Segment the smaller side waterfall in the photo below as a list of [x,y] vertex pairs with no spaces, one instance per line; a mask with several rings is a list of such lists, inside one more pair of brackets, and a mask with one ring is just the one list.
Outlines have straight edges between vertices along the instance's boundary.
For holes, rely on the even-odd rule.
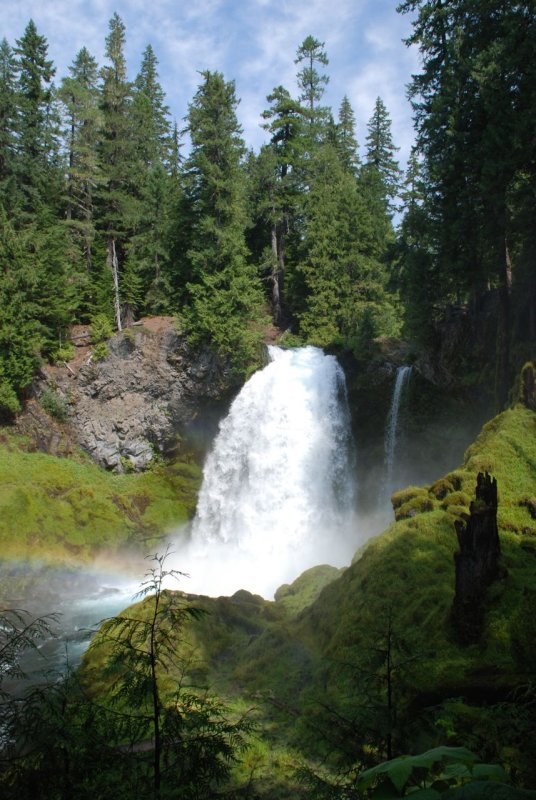
[[393,474],[395,461],[398,430],[398,425],[400,406],[404,388],[409,382],[412,370],[412,366],[403,366],[398,368],[396,376],[390,408],[386,423],[384,445],[384,464],[385,468],[384,479],[384,483],[381,496],[381,505],[387,504],[393,491]]

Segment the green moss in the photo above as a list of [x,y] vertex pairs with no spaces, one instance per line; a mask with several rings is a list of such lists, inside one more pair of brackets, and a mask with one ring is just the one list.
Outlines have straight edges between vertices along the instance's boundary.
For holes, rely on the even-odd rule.
[[[401,717],[406,714],[410,727],[418,726],[421,751],[442,736],[467,736],[489,748],[490,758],[498,757],[493,743],[485,742],[487,727],[474,725],[474,696],[482,697],[486,705],[529,680],[534,671],[534,599],[536,595],[536,540],[532,507],[536,477],[535,414],[517,406],[486,425],[460,468],[428,487],[408,487],[392,497],[397,513],[408,514],[362,548],[350,567],[340,572],[324,565],[307,571],[292,584],[280,587],[273,603],[243,591],[230,598],[204,598],[196,600],[208,613],[187,632],[192,655],[191,681],[209,685],[237,706],[255,705],[263,743],[252,750],[243,769],[257,772],[264,797],[297,797],[287,756],[294,746],[300,753],[294,757],[327,757],[332,745],[322,735],[337,730],[336,717],[359,720],[362,675],[370,675],[372,660],[382,653],[388,626],[401,646],[393,655],[401,665],[395,672],[395,701]],[[492,466],[498,481],[502,576],[488,591],[484,634],[480,643],[462,648],[451,630],[451,610],[455,584],[454,554],[458,547],[453,518],[467,512],[474,495],[477,473],[484,465]],[[158,491],[150,482],[156,479],[161,502],[165,501],[164,483],[150,473],[137,478],[145,487],[136,494],[141,509]],[[525,769],[527,759],[507,728],[501,729],[500,748],[510,751],[509,759]],[[375,666],[377,680],[369,708],[382,708],[382,667]],[[188,477],[185,465],[175,467],[176,475]],[[22,505],[30,501],[24,494],[17,499]],[[361,733],[355,721],[357,742]]]
[[103,548],[116,548],[122,544],[138,542],[145,549],[147,542],[163,535],[169,526],[184,522],[193,514],[200,477],[200,470],[192,465],[176,465],[169,468],[161,466],[150,472],[130,475],[111,475],[83,457],[79,460],[56,457],[41,453],[24,453],[24,443],[16,437],[5,435],[0,443],[0,546],[4,558],[43,558],[49,560],[85,560]]

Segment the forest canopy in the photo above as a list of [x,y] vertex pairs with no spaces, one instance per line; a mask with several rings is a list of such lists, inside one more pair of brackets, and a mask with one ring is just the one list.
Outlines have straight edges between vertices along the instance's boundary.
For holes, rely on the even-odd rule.
[[357,143],[355,114],[346,95],[336,111],[322,103],[330,69],[325,43],[309,34],[297,48],[295,58],[298,97],[279,84],[268,95],[261,121],[267,139],[258,152],[248,151],[242,137],[235,84],[216,71],[201,72],[199,86],[181,121],[172,121],[159,78],[157,56],[150,44],[143,50],[137,75],[128,76],[125,57],[126,29],[117,13],[109,22],[103,66],[84,47],[74,56],[68,75],[57,76],[46,42],[31,19],[19,40],[0,43],[0,411],[5,417],[17,412],[41,360],[69,359],[69,325],[80,323],[120,330],[144,314],[173,314],[194,345],[209,344],[245,371],[256,362],[267,321],[309,343],[346,350],[367,359],[378,336],[405,336],[420,346],[433,347],[444,316],[461,312],[476,320],[484,307],[495,314],[498,332],[490,355],[498,397],[503,401],[515,367],[535,337],[534,203],[536,77],[534,72],[535,20],[531,3],[450,2],[410,0],[397,10],[414,15],[411,43],[421,48],[422,68],[408,88],[415,115],[416,141],[405,174],[399,167],[388,108],[377,97],[361,148]]

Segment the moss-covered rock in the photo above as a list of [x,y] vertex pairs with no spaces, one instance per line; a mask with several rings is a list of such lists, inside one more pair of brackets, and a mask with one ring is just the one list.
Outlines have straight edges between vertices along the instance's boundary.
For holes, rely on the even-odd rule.
[[67,562],[84,562],[103,549],[115,550],[127,543],[137,545],[144,551],[166,533],[167,527],[187,521],[194,512],[201,470],[194,464],[163,465],[143,474],[127,475],[110,475],[79,453],[76,458],[57,457],[44,453],[26,452],[26,439],[5,432],[0,443],[0,546],[3,559],[25,559]]

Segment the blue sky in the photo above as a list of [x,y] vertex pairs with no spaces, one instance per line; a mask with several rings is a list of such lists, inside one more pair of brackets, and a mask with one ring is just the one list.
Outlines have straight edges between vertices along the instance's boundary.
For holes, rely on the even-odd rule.
[[240,103],[238,115],[248,145],[257,148],[265,139],[259,114],[267,107],[266,96],[274,86],[282,84],[296,95],[294,56],[300,44],[309,33],[324,42],[330,62],[326,70],[330,79],[324,101],[337,112],[343,95],[347,94],[356,114],[358,140],[363,145],[375,98],[381,96],[391,116],[394,142],[400,147],[400,162],[405,163],[413,138],[411,111],[406,95],[406,87],[412,73],[418,70],[418,56],[414,48],[407,48],[401,40],[410,32],[410,19],[396,13],[397,0],[13,0],[0,0],[0,38],[5,36],[12,46],[22,34],[30,18],[34,19],[39,33],[46,36],[59,78],[66,75],[68,66],[82,46],[86,46],[102,66],[109,19],[116,10],[126,26],[126,54],[131,78],[135,77],[144,48],[151,42],[159,61],[161,81],[173,116],[180,125],[200,81],[199,71],[209,69],[222,71],[226,78],[235,80]]

